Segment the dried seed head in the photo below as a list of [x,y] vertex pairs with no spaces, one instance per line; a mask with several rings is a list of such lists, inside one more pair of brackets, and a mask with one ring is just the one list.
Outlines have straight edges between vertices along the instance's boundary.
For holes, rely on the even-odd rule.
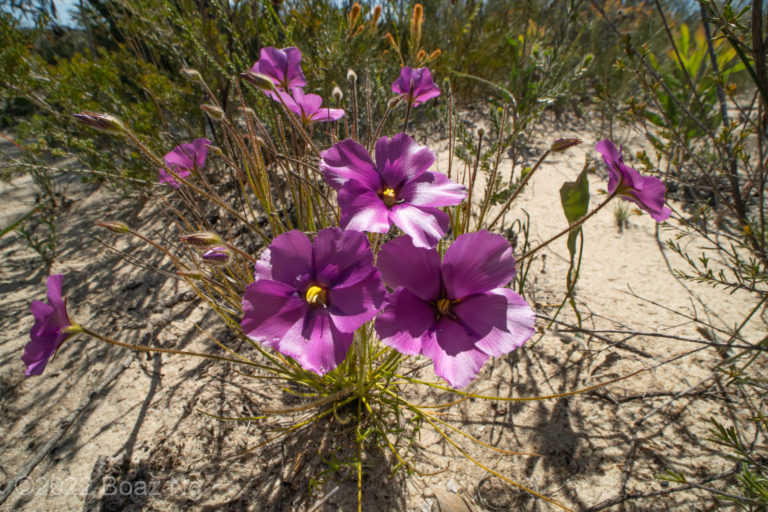
[[341,101],[343,97],[343,93],[339,86],[335,86],[332,91],[332,96],[337,102]]
[[351,69],[349,69],[347,75],[347,80],[351,82],[356,83],[357,79],[357,74]]

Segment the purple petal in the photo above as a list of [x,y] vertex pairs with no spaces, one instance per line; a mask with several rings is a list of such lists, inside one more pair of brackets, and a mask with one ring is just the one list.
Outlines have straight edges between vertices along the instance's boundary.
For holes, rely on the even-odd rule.
[[[175,189],[179,189],[179,185],[171,174],[167,172],[163,169],[159,169],[158,172],[160,176],[159,182],[163,182]],[[175,168],[174,170],[179,178],[183,179],[189,176],[191,172],[183,169]]]
[[329,185],[338,190],[349,180],[354,180],[363,183],[368,190],[378,191],[381,187],[381,178],[375,169],[374,164],[365,147],[350,138],[337,143],[321,153],[320,169],[324,171],[324,176]]
[[378,252],[377,266],[385,283],[392,289],[403,287],[425,301],[435,301],[439,298],[441,289],[440,266],[440,257],[436,250],[415,247],[409,237],[401,236],[384,244]]
[[303,322],[299,322],[284,336],[279,345],[280,352],[293,358],[304,368],[314,372],[321,376],[335,368],[344,360],[353,341],[353,333],[341,333],[333,324],[326,311],[320,308],[311,309]]
[[252,283],[246,287],[242,304],[244,315],[240,324],[244,334],[253,340],[277,349],[282,352],[278,347],[280,341],[297,323],[301,324],[308,308],[306,304],[297,294],[295,288],[282,283],[265,279]]
[[268,279],[272,280],[272,271],[271,256],[269,248],[266,248],[262,253],[258,261],[254,265],[254,281],[257,281],[261,279]]
[[423,354],[433,360],[435,373],[446,380],[453,388],[462,388],[469,384],[477,375],[489,356],[476,348],[469,334],[463,327],[448,317],[443,317],[439,321],[431,337],[425,337],[422,350]]
[[373,257],[367,237],[362,232],[351,230],[342,231],[337,228],[327,228],[320,231],[313,241],[313,265],[315,278],[323,286],[330,288],[351,286],[369,277],[375,270],[373,263]]
[[47,286],[47,296],[49,304],[55,309],[64,309],[64,302],[62,296],[62,286],[63,278],[62,274],[49,275],[46,282]]
[[435,324],[435,313],[434,308],[406,288],[400,287],[390,296],[388,305],[382,310],[375,322],[375,329],[383,343],[406,355],[418,355],[422,350],[423,339],[431,336],[429,331]]
[[205,164],[207,157],[208,148],[211,144],[210,140],[203,138],[196,138],[192,143],[194,149],[195,161],[195,165],[199,168],[203,168]]
[[397,94],[404,95],[406,96],[410,94],[411,85],[413,77],[414,69],[408,66],[403,66],[401,72],[397,80],[392,84],[392,88],[391,90]]
[[271,279],[293,287],[294,291],[298,289],[305,279],[312,274],[312,245],[310,240],[302,231],[292,230],[276,237],[269,246],[271,267]]
[[328,290],[328,312],[335,326],[342,332],[352,333],[366,322],[374,318],[383,304],[386,297],[386,292],[378,272],[372,272],[366,279],[351,286],[340,288],[335,288]]
[[345,113],[343,109],[327,108],[319,108],[311,117],[311,121],[315,122],[326,122],[335,121],[344,117]]
[[415,246],[419,247],[430,248],[435,247],[439,241],[445,234],[451,221],[446,213],[436,208],[416,206],[411,206],[407,204],[400,204],[392,207],[392,212],[391,217],[393,221],[403,232],[411,237]]
[[284,91],[278,90],[277,92],[271,91],[265,91],[269,97],[279,103],[284,103],[285,107],[292,112],[301,118],[303,116],[303,112],[301,106],[295,100],[291,95]]
[[428,170],[433,164],[435,160],[435,154],[429,147],[418,145],[407,133],[399,133],[390,139],[383,137],[377,141],[375,154],[376,158],[376,167],[382,178],[389,187],[398,189],[408,181],[412,180]]
[[452,311],[458,318],[472,333],[476,340],[475,344],[478,349],[493,357],[499,357],[510,352],[523,345],[534,333],[535,314],[523,298],[510,289],[499,288],[483,294],[475,295],[453,306]]
[[464,186],[454,182],[441,173],[425,172],[417,178],[406,183],[404,187],[400,190],[399,196],[407,203],[417,206],[442,207],[456,205],[462,202],[467,197],[467,192]]
[[391,225],[389,218],[390,212],[381,199],[375,192],[368,189],[366,185],[356,181],[349,180],[338,193],[338,202],[341,210],[340,225],[343,229],[381,233],[387,233]]
[[271,78],[275,84],[284,89],[288,89],[292,87],[301,87],[306,85],[305,77],[301,69],[300,64],[302,56],[300,50],[294,47],[285,48],[281,50],[273,47],[266,47],[261,50],[259,62],[258,60],[252,68],[252,72],[263,74]]
[[452,299],[461,299],[477,293],[481,293],[505,286],[515,275],[515,261],[512,248],[503,236],[483,231],[460,235],[446,251],[443,261],[442,273],[448,297]]

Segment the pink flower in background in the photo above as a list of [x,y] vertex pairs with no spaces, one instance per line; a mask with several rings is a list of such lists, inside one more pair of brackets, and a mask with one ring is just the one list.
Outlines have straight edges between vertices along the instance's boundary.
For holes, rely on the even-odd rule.
[[642,176],[638,171],[624,163],[621,153],[610,140],[604,139],[597,143],[596,149],[602,156],[609,174],[608,192],[612,194],[616,191],[624,199],[632,202],[642,209],[648,212],[655,221],[660,222],[668,218],[671,214],[671,209],[665,206],[666,187],[660,179],[652,176]]
[[[170,152],[165,155],[164,159],[166,166],[174,172],[181,178],[185,178],[190,175],[193,169],[204,167],[207,156],[208,147],[211,143],[210,139],[198,138],[191,143],[187,143],[177,146]],[[167,183],[174,188],[180,187],[173,176],[164,169],[159,169],[160,181]]]
[[444,174],[427,171],[435,161],[435,154],[430,148],[418,145],[407,133],[400,133],[391,138],[383,137],[376,142],[375,164],[365,147],[350,139],[342,141],[321,153],[320,167],[323,171],[327,182],[338,191],[338,201],[341,211],[340,226],[344,229],[382,233],[387,233],[393,223],[412,238],[416,247],[434,247],[445,234],[449,225],[449,216],[438,208],[459,204],[467,195],[464,187],[450,180]]
[[260,54],[260,58],[253,66],[251,70],[254,73],[258,73],[266,76],[270,78],[276,86],[284,90],[288,90],[295,87],[302,87],[306,85],[306,80],[300,65],[302,57],[301,51],[295,47],[290,47],[282,49],[277,49],[273,47],[266,47],[261,50]]
[[355,330],[374,317],[384,302],[386,295],[379,273],[373,265],[373,256],[366,236],[360,232],[328,228],[320,231],[312,242],[302,231],[294,230],[277,236],[255,266],[255,280],[247,287],[243,297],[244,316],[241,322],[242,330],[248,337],[298,361],[301,366],[322,376],[339,365],[344,360],[353,340]]
[[413,106],[417,106],[430,99],[440,95],[440,90],[434,83],[429,69],[425,67],[416,69],[406,66],[401,69],[401,73],[399,77],[392,85],[392,91],[400,95],[409,103]]
[[71,335],[74,331],[67,329],[74,326],[68,318],[65,301],[62,297],[62,274],[48,276],[47,283],[47,292],[48,304],[37,300],[31,303],[30,308],[35,320],[34,324],[30,332],[30,340],[27,344],[21,359],[26,364],[25,376],[42,375],[48,361],[58,349],[67,337]]
[[499,357],[523,345],[534,332],[535,315],[524,299],[505,286],[515,275],[515,260],[512,247],[502,236],[481,231],[460,235],[446,251],[442,263],[436,250],[415,247],[407,237],[400,237],[384,244],[378,254],[377,266],[385,283],[394,290],[388,303],[376,319],[375,328],[384,343],[402,353],[409,355],[423,354],[433,360],[435,373],[456,388],[464,387],[472,381],[489,357]]
[[[282,91],[278,91],[279,96],[285,104],[287,108],[299,116],[303,125],[306,126],[314,122],[322,122],[335,121],[345,116],[344,110],[326,107],[322,107],[322,97],[315,94],[305,94],[301,88],[291,88],[292,96],[287,93]],[[280,99],[273,97],[276,101],[280,101]]]

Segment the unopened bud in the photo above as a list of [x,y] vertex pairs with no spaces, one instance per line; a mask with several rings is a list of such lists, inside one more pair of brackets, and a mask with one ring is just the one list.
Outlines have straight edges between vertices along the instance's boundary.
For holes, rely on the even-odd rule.
[[356,30],[353,35],[352,37],[354,37],[360,34],[365,30],[365,26],[364,25],[360,25]]
[[442,53],[440,49],[436,49],[427,57],[425,63],[430,62],[440,57],[441,53]]
[[219,156],[223,156],[223,151],[220,147],[212,145],[208,145],[208,151],[213,153]]
[[426,57],[426,51],[423,49],[422,49],[417,53],[416,60],[419,61],[420,61]]
[[485,133],[486,133],[484,128],[483,127],[479,127],[477,130],[477,134],[478,138],[480,138],[484,137]]
[[398,49],[398,46],[394,39],[394,38],[391,33],[388,32],[385,36],[385,38],[387,41],[393,48]]
[[338,103],[343,97],[343,93],[339,86],[335,86],[332,91],[332,96]]
[[119,221],[100,221],[95,223],[96,225],[107,229],[113,232],[117,233],[122,234],[130,232],[130,229],[127,224]]
[[581,139],[577,138],[559,138],[554,141],[550,148],[550,151],[555,152],[561,152],[571,147],[581,144]]
[[199,232],[186,235],[182,235],[180,238],[183,243],[199,247],[207,247],[223,243],[221,239],[217,234],[210,232]]
[[91,111],[83,111],[80,113],[73,116],[81,123],[108,133],[122,133],[126,130],[124,124],[118,119],[110,114],[93,112]]
[[206,104],[202,104],[201,109],[207,113],[214,121],[220,121],[224,119],[224,111],[219,107],[215,105]]
[[254,73],[251,71],[247,71],[240,74],[241,78],[247,81],[256,87],[265,90],[275,90],[275,86],[271,79],[267,76],[259,73]]
[[196,70],[191,68],[185,68],[187,67],[183,68],[182,68],[181,72],[188,78],[192,80],[202,81],[202,78],[200,73]]
[[70,324],[60,330],[60,333],[71,334],[83,333],[83,327],[77,324]]
[[202,256],[202,258],[205,263],[216,264],[222,264],[228,262],[231,256],[231,251],[227,247],[219,246],[211,249],[205,252]]
[[351,69],[349,69],[347,75],[347,80],[351,82],[356,83],[357,79],[357,74]]

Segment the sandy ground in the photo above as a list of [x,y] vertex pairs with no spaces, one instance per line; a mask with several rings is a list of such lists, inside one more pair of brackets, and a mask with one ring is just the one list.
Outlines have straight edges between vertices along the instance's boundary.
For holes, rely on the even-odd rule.
[[[34,252],[12,233],[0,239],[0,408],[0,480],[4,487],[29,464],[36,462],[28,478],[18,483],[1,510],[181,510],[330,511],[354,509],[356,501],[355,476],[344,466],[332,472],[324,460],[344,460],[355,440],[350,428],[333,421],[243,455],[242,450],[262,443],[283,419],[227,423],[202,414],[249,416],[262,408],[293,406],[302,402],[277,388],[235,373],[229,365],[164,355],[138,354],[79,336],[68,342],[40,378],[25,378],[20,358],[32,323],[28,302],[45,297],[45,272]],[[577,510],[713,510],[723,505],[708,492],[696,489],[673,492],[678,485],[656,478],[667,470],[681,471],[696,483],[734,468],[709,440],[710,417],[747,426],[747,411],[723,389],[711,370],[722,358],[715,349],[689,342],[639,335],[578,336],[536,321],[541,332],[522,349],[487,364],[469,390],[501,397],[527,397],[565,393],[645,369],[649,370],[599,390],[557,399],[528,402],[468,400],[445,410],[441,417],[492,447],[533,455],[503,455],[453,434],[459,449],[517,482]],[[55,181],[65,201],[59,216],[60,252],[50,273],[62,273],[71,317],[126,342],[214,352],[213,344],[195,325],[237,346],[221,322],[177,279],[130,264],[99,242],[113,244],[142,266],[171,270],[170,264],[154,252],[93,227],[94,222],[116,216],[159,240],[172,235],[156,206],[125,199],[65,175]],[[669,271],[659,247],[656,224],[648,215],[630,216],[628,228],[619,233],[611,205],[586,224],[584,259],[576,295],[585,328],[658,333],[702,339],[698,317],[728,331],[757,300],[751,296],[678,281]],[[394,460],[385,453],[372,452],[365,460],[364,511],[558,510],[555,506],[516,489],[469,461],[426,424],[416,436],[413,461],[419,473],[390,475]],[[576,179],[596,141],[587,139],[581,146],[550,157],[514,206],[513,216],[530,213],[532,240],[543,240],[565,227],[558,191],[564,181]],[[526,296],[540,315],[552,315],[565,289],[566,249],[564,238],[543,250],[532,266]],[[35,205],[28,181],[0,185],[0,223],[3,227]],[[452,401],[453,394],[410,389],[405,393],[423,403]],[[552,127],[546,137],[584,136],[584,132]],[[607,186],[604,172],[590,175],[591,191]],[[747,339],[757,340],[765,326],[759,323],[743,332]],[[432,380],[431,364],[419,359],[419,374]],[[445,171],[447,152],[440,147],[437,169]],[[559,320],[571,323],[575,317],[566,307]],[[550,140],[530,150],[533,162]],[[674,234],[670,227],[660,226],[661,240]],[[722,490],[733,479],[705,484]],[[609,500],[628,495],[632,497],[612,507]],[[682,264],[667,253],[674,267]],[[715,332],[720,343],[728,337]],[[690,240],[691,251],[701,250]]]

